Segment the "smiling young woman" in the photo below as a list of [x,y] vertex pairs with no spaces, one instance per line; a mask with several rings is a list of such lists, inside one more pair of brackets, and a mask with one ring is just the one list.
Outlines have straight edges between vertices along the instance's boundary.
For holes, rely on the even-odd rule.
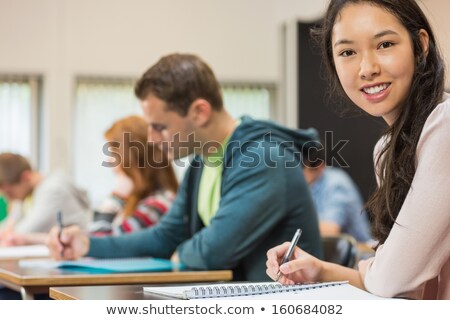
[[[412,42],[407,30],[396,17],[377,6],[362,4],[355,4],[344,9],[337,18],[333,29],[331,42],[333,50],[333,57],[337,74],[345,92],[356,105],[373,116],[381,116],[390,126],[395,122],[408,95],[415,69],[415,59]],[[428,46],[428,34],[422,28],[419,33],[423,44],[423,50],[426,51]]]
[[398,296],[419,299],[450,299],[450,201],[450,168],[447,163],[450,153],[450,96],[444,92],[444,66],[431,28],[423,12],[414,0],[331,0],[322,28],[314,32],[322,46],[325,63],[337,92],[371,115],[382,117],[390,127],[375,148],[375,159],[378,187],[366,206],[373,219],[373,234],[379,243],[375,257],[360,263],[357,271],[316,259],[298,248],[294,253],[295,260],[280,266],[281,258],[287,249],[286,244],[268,250],[267,274],[273,278],[280,269],[283,274],[279,281],[285,283],[319,281],[349,280],[352,284],[377,295],[389,297]]

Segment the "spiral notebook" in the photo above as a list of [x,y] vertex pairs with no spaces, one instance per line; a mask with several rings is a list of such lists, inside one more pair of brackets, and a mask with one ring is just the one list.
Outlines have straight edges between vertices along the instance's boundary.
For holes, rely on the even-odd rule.
[[283,285],[273,282],[248,283],[230,283],[215,285],[193,286],[179,286],[175,287],[171,286],[161,287],[144,287],[144,292],[178,299],[207,299],[211,298],[216,299],[305,299],[324,300],[328,299],[337,300],[341,300],[382,299],[378,297],[352,286],[345,280],[340,282],[332,282],[290,285]]

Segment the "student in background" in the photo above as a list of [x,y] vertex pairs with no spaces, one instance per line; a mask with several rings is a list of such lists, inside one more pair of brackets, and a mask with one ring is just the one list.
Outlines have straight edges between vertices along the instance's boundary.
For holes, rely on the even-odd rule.
[[114,157],[111,157],[116,183],[113,191],[94,212],[94,219],[89,228],[90,233],[94,235],[105,235],[109,234],[116,235],[133,232],[156,224],[172,205],[178,186],[177,180],[170,162],[160,149],[147,142],[147,125],[143,118],[138,116],[129,116],[114,123],[105,133],[105,138],[109,144],[109,150]]
[[450,299],[450,168],[447,161],[450,157],[450,95],[444,92],[444,64],[439,52],[432,30],[423,12],[414,0],[332,0],[329,5],[320,34],[326,64],[329,68],[336,87],[360,108],[374,116],[381,116],[390,127],[376,146],[374,155],[379,186],[368,202],[368,210],[373,215],[374,237],[380,242],[374,257],[359,263],[359,271],[321,261],[298,248],[294,251],[295,259],[281,266],[279,264],[289,244],[280,245],[268,251],[267,272],[274,280],[279,269],[282,274],[279,281],[284,284],[298,282],[348,280],[353,285],[377,295],[388,297],[398,296],[419,299]]
[[[19,155],[10,153],[2,153],[0,157],[0,190],[15,207],[11,206],[11,211],[16,211],[16,214],[10,214],[7,222],[8,228],[0,233],[0,238],[4,244],[11,245],[24,243],[15,243],[14,239],[16,234],[22,235],[48,232],[56,223],[57,212],[61,211],[66,225],[77,225],[84,229],[89,221],[90,217],[89,203],[85,192],[73,185],[66,175],[58,171],[46,176],[32,169],[27,159]],[[32,238],[37,242],[43,242],[42,237]]]
[[86,255],[96,257],[116,257],[149,256],[179,260],[190,268],[207,270],[216,269],[233,269],[234,278],[255,281],[267,279],[265,272],[265,252],[276,243],[290,239],[298,227],[304,229],[300,243],[307,251],[316,256],[322,256],[321,244],[316,215],[307,185],[299,166],[299,156],[302,145],[311,139],[311,132],[289,130],[269,122],[257,121],[245,116],[236,122],[223,106],[219,85],[212,71],[206,63],[196,56],[187,54],[172,54],[162,58],[143,75],[136,85],[135,92],[141,103],[147,124],[149,139],[172,159],[179,159],[192,154],[196,155],[185,175],[173,206],[156,226],[122,236],[90,238],[74,227],[63,229],[60,243],[57,228],[52,229],[48,244],[54,258],[75,259]]
[[369,223],[364,207],[363,201],[357,187],[348,174],[343,169],[326,166],[323,149],[316,151],[312,148],[308,155],[309,157],[304,157],[304,172],[305,178],[309,186],[319,219],[319,225],[321,236],[333,236],[345,233],[352,235],[359,242],[367,242],[371,239]]

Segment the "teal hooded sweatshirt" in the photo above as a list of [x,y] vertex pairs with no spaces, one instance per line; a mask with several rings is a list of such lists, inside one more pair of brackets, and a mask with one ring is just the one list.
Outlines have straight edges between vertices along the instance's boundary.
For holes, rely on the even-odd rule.
[[184,178],[172,207],[156,226],[129,234],[113,237],[90,238],[89,256],[105,258],[143,256],[169,258],[177,250],[181,262],[191,269],[204,270],[231,269],[235,280],[258,281],[268,280],[265,263],[267,250],[286,241],[290,241],[297,228],[301,228],[303,233],[297,246],[317,257],[322,259],[322,248],[317,217],[301,165],[301,154],[317,140],[316,130],[292,130],[268,121],[257,121],[244,116],[228,142],[224,155],[221,189],[221,197],[218,210],[207,228],[203,225],[197,211],[198,192],[203,163],[199,156],[194,158]]

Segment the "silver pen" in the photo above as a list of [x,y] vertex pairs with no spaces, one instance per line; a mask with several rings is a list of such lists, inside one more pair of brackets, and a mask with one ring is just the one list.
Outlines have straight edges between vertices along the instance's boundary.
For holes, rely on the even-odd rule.
[[62,241],[61,240],[62,231],[64,227],[63,225],[62,218],[62,213],[60,209],[57,213],[57,223],[59,228],[58,239],[61,244],[62,244],[63,248],[62,252],[60,253],[62,257],[63,256],[64,250],[64,245]]
[[[293,253],[294,249],[297,244],[302,232],[301,228],[297,229],[292,239],[289,247],[281,263],[280,262],[280,266],[289,261]],[[281,276],[281,271],[278,271],[277,276],[275,281],[278,281],[280,276]]]

